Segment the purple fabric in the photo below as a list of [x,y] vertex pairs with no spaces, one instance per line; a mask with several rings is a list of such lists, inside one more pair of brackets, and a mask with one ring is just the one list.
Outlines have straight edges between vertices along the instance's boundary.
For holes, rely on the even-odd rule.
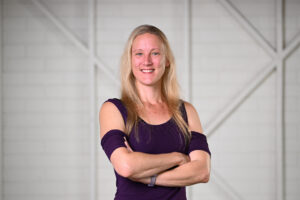
[[[179,152],[187,154],[194,150],[203,150],[208,149],[205,136],[196,132],[192,133],[192,137],[189,145],[187,146],[184,139],[183,134],[172,118],[164,123],[157,125],[152,125],[140,119],[137,126],[138,134],[136,134],[134,128],[127,138],[127,139],[132,149],[137,152],[141,152],[153,154],[169,153],[174,152]],[[166,200],[186,200],[186,196],[185,187],[165,187],[159,186],[149,187],[144,184],[132,181],[119,175],[115,170],[117,191],[115,195],[115,200],[130,200],[134,199],[145,200],[161,199]],[[105,134],[101,141],[101,144],[109,159],[115,149],[124,145],[124,139],[125,133],[118,130],[112,130]],[[106,101],[113,103],[119,110],[126,124],[127,114],[126,108],[119,99],[110,99]],[[183,103],[180,109],[183,117],[187,121],[187,116]]]
[[107,156],[110,160],[111,155],[115,149],[119,148],[120,147],[125,147],[126,149],[126,146],[124,142],[124,137],[126,137],[126,134],[120,130],[114,129],[115,130],[111,130],[106,133],[101,140],[101,145]]
[[207,140],[205,135],[194,131],[190,132],[192,133],[192,137],[189,145],[188,154],[191,152],[195,150],[201,150],[206,151],[211,157],[211,153],[208,146]]

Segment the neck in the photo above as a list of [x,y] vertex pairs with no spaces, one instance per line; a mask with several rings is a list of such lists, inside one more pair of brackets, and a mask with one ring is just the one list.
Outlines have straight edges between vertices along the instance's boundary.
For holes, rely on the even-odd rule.
[[140,98],[143,104],[146,103],[153,104],[162,103],[163,101],[163,99],[161,89],[161,84],[157,84],[153,86],[142,85],[137,83],[136,82],[136,87],[138,91]]

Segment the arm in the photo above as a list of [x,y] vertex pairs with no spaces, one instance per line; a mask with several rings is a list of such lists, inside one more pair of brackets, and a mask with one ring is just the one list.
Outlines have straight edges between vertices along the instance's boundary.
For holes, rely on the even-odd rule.
[[[174,187],[178,187],[190,185],[198,183],[205,183],[209,181],[210,173],[210,156],[207,152],[200,150],[193,150],[189,155],[191,162],[186,163],[176,168],[160,173],[157,177],[156,181],[156,185]],[[200,134],[203,132],[199,117],[195,109],[191,104],[185,103],[186,108],[189,121],[189,129],[192,131],[196,131]],[[146,184],[150,182],[150,178],[146,179],[137,180]]]
[[176,168],[172,170],[168,171],[162,173],[157,176],[156,185],[166,186],[173,187],[186,186],[198,183],[206,183],[209,181],[210,171],[210,158],[209,154],[203,151],[199,150],[195,150],[189,154],[190,158],[191,158],[191,162],[187,163]]
[[[200,150],[196,150],[189,153],[191,161],[176,168],[172,170],[164,172],[158,175],[156,183],[157,185],[168,186],[185,186],[194,184],[199,183],[205,183],[209,181],[210,173],[210,156],[207,152]],[[185,103],[187,113],[189,122],[189,130],[199,132],[200,135],[203,131],[199,117],[195,108],[189,103]]]
[[[155,174],[157,174],[170,168],[175,166],[180,165],[189,161],[189,157],[183,154],[176,152],[169,153],[165,154],[159,154],[155,155],[137,152],[133,152],[124,147],[119,147],[113,151],[110,158],[111,162],[118,174],[124,177],[135,179],[153,176]],[[113,129],[117,129],[121,131],[125,131],[125,127],[123,119],[119,111],[115,106],[115,105],[109,102],[103,103],[103,105],[99,113],[100,125],[100,136],[101,138],[109,131]]]

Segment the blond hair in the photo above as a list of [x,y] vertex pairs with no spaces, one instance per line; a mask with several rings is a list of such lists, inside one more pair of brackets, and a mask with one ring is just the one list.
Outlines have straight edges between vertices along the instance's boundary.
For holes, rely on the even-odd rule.
[[[182,102],[179,97],[179,87],[176,76],[176,69],[175,60],[168,41],[165,35],[161,30],[154,26],[150,25],[141,25],[134,29],[129,37],[124,50],[123,54],[121,58],[121,81],[122,85],[121,90],[121,100],[125,105],[127,109],[127,119],[125,127],[125,131],[128,136],[135,126],[137,134],[137,123],[139,119],[137,113],[137,105],[142,105],[135,83],[135,78],[133,74],[131,69],[131,65],[132,45],[135,38],[140,35],[147,33],[155,35],[161,40],[162,44],[162,51],[164,56],[162,64],[165,60],[169,62],[169,66],[165,68],[165,71],[162,77],[162,90],[162,94],[163,98],[167,105],[172,117],[180,129],[184,134],[185,142],[189,141],[190,137],[190,133],[188,130],[188,126],[182,116],[180,111],[180,107]],[[136,136],[138,140],[138,135],[136,135]]]

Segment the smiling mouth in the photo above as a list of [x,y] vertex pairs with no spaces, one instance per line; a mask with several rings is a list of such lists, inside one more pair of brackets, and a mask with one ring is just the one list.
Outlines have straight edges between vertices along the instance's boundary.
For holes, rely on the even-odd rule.
[[154,72],[154,69],[141,69],[141,71],[145,73],[149,73]]

